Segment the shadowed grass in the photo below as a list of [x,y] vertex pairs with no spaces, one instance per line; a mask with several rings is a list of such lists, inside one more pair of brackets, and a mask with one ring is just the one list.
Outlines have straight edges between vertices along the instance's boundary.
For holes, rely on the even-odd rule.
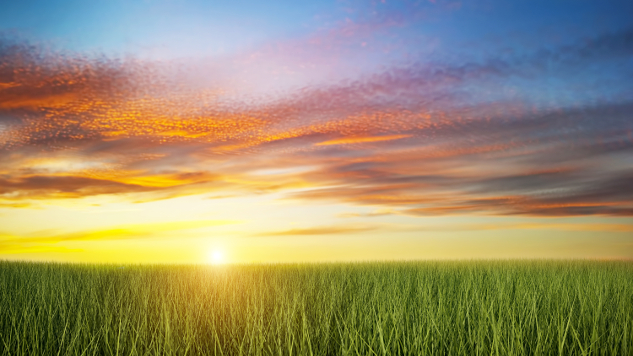
[[205,354],[228,355],[492,355],[633,355],[633,262],[563,261],[394,262],[327,264],[241,265],[220,267],[163,265],[145,266],[78,265],[50,263],[0,262],[0,355],[188,355]]

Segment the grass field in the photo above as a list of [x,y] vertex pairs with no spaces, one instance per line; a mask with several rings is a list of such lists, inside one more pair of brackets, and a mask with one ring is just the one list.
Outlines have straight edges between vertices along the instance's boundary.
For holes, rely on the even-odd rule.
[[202,354],[235,355],[523,355],[633,355],[633,262],[553,261],[408,262],[341,264],[247,265],[217,267],[205,266],[127,266],[8,262],[0,261],[0,355],[188,355]]

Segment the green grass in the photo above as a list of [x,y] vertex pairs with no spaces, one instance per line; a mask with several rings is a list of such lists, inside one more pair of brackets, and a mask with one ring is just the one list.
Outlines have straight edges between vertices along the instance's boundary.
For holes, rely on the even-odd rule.
[[83,265],[11,262],[0,261],[0,355],[183,355],[187,354],[250,355],[633,355],[633,262],[550,261],[412,262],[339,264],[247,265],[222,267],[196,266],[139,266]]

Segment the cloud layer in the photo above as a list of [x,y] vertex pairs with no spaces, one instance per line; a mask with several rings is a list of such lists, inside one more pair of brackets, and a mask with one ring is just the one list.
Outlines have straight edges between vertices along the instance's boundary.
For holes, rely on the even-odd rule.
[[[191,80],[192,74],[210,67],[193,65],[188,69],[179,64],[47,52],[38,47],[6,38],[0,42],[0,206],[33,206],[46,199],[74,199],[98,195],[118,195],[132,202],[214,192],[248,195],[281,192],[286,198],[313,201],[324,200],[371,206],[413,216],[460,214],[553,216],[601,215],[633,217],[633,85],[633,29],[624,29],[557,46],[468,58],[421,60],[398,63],[360,75],[302,87],[284,86],[270,98],[241,96],[212,82],[203,84]],[[403,25],[389,17],[378,26],[352,26],[351,37]],[[309,230],[288,230],[277,235],[311,234]],[[322,34],[321,41],[341,37]],[[288,55],[280,50],[269,56]]]

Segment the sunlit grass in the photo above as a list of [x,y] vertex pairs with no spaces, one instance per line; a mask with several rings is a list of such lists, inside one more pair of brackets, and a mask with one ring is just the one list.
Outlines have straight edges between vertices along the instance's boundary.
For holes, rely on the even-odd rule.
[[168,354],[267,355],[271,354],[358,355],[492,355],[633,355],[633,264],[629,262],[552,261],[418,262],[343,264],[236,265],[219,268],[210,266],[127,266],[0,262],[0,355],[141,355]]

